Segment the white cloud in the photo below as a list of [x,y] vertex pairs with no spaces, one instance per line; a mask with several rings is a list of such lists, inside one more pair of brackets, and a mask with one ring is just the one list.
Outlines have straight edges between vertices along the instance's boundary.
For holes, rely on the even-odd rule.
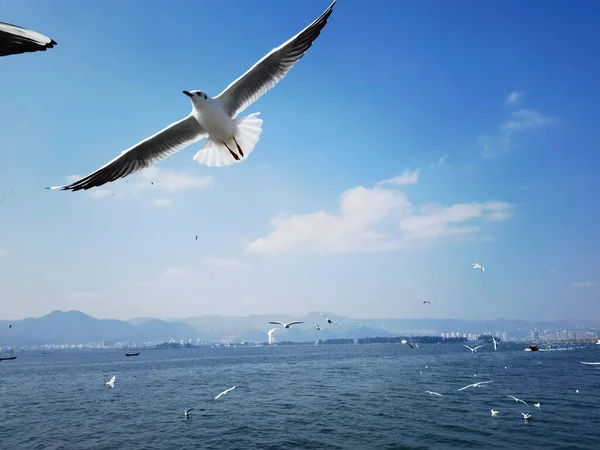
[[67,298],[73,300],[90,300],[103,298],[103,295],[98,293],[90,292],[75,292],[67,295]]
[[575,282],[571,283],[571,287],[574,288],[585,288],[592,287],[596,285],[596,282],[592,281],[582,281],[578,282]]
[[172,199],[166,198],[156,198],[158,199],[154,199],[152,203],[156,206],[159,207],[168,207],[172,205],[173,201]]
[[405,193],[398,190],[382,187],[380,182],[375,188],[355,187],[344,192],[340,199],[340,213],[332,214],[322,211],[313,213],[292,215],[280,214],[273,218],[270,223],[271,229],[270,233],[247,244],[245,251],[272,255],[285,252],[306,252],[326,254],[342,253],[356,251],[378,251],[398,249],[419,242],[435,240],[445,237],[467,235],[479,232],[486,222],[506,220],[511,217],[513,206],[504,202],[467,203],[448,206],[431,204],[417,208],[410,203]]
[[448,156],[447,154],[440,156],[434,163],[430,164],[430,167],[440,166],[444,165],[448,165],[445,162]]
[[385,184],[394,185],[410,185],[415,184],[418,182],[420,171],[420,169],[411,172],[408,168],[401,175],[385,180],[379,182],[379,185],[387,185]]
[[523,130],[529,128],[539,127],[547,125],[551,125],[555,123],[556,119],[544,115],[536,110],[521,109],[512,113],[513,119],[502,124],[501,128],[504,130],[516,131],[517,130]]
[[514,91],[510,93],[506,99],[506,104],[515,104],[524,94],[523,92],[515,91]]
[[237,259],[233,259],[210,257],[208,257],[203,260],[203,264],[209,266],[217,267],[218,268],[234,270],[245,269],[249,268],[249,265]]

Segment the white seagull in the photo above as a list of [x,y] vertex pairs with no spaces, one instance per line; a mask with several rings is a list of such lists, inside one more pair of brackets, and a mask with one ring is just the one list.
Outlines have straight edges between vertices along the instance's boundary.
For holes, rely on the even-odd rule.
[[218,394],[214,399],[215,400],[219,399],[221,396],[225,395],[236,388],[236,386],[234,386]]
[[402,339],[401,342],[403,344],[409,345],[411,349],[412,347],[413,349],[413,347],[410,342],[409,343],[406,339]]
[[109,381],[105,383],[107,384],[105,385],[111,386],[109,387],[114,388],[116,380],[116,376],[113,375]]
[[484,346],[482,345],[477,346],[474,348],[472,348],[464,344],[463,345],[463,346],[469,349],[474,354],[477,350],[478,349]]
[[337,326],[341,329],[341,326],[336,322],[325,315],[326,314],[319,313],[321,316],[325,318],[328,324],[333,324]]
[[580,361],[581,364],[588,365],[600,365],[600,362],[586,362]]
[[484,267],[479,263],[472,263],[473,269],[477,269],[481,270],[482,274],[485,270]]
[[192,408],[188,409],[184,409],[184,415],[186,419],[190,417],[191,413],[191,411],[195,408]]
[[518,402],[525,404],[527,406],[529,406],[528,403],[523,400],[520,399],[511,395],[507,395],[507,397],[514,399],[517,403]]
[[491,413],[492,414],[490,415],[495,416],[500,412],[497,410],[493,410],[492,408]]
[[537,403],[535,403],[534,406],[535,407],[539,410],[541,406],[539,402]]
[[432,391],[430,391],[426,390],[425,392],[431,395],[440,396],[442,396],[442,394]]
[[322,329],[316,321],[315,322],[315,326],[317,330],[322,330]]
[[253,150],[262,132],[262,120],[256,117],[259,113],[254,113],[239,119],[238,115],[278,83],[303,56],[324,28],[335,4],[335,0],[323,14],[299,33],[280,46],[273,49],[240,77],[214,98],[201,91],[182,91],[191,100],[193,109],[191,114],[157,133],[124,151],[117,157],[86,177],[68,185],[48,188],[74,191],[85,190],[112,182],[136,172],[170,156],[178,151],[207,137],[205,144],[193,159],[199,163],[211,167],[228,166],[246,159]]
[[531,419],[532,415],[528,413],[521,413],[523,417],[525,422],[529,422]]
[[480,382],[468,385],[462,388],[458,389],[458,391],[461,391],[471,387],[476,388],[480,387],[485,384],[493,382],[494,381],[482,381],[484,382]]
[[493,339],[494,351],[497,351],[497,346],[498,342],[496,340],[494,336]]
[[305,323],[301,321],[294,321],[287,323],[285,323],[277,321],[270,321],[269,324],[273,324],[280,325],[284,328],[289,329],[291,325],[300,324]]
[[55,41],[46,36],[34,31],[30,30],[11,24],[0,22],[0,56],[6,56],[33,52],[44,51],[57,45]]

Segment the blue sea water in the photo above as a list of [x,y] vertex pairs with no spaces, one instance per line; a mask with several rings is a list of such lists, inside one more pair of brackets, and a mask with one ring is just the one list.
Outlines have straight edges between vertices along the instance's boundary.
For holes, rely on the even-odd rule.
[[[549,449],[600,449],[600,369],[583,365],[579,361],[600,361],[600,345],[563,351],[523,352],[523,346],[504,344],[494,353],[490,344],[473,355],[461,345],[422,345],[416,350],[400,344],[376,344],[368,345],[344,345],[207,348],[167,350],[142,350],[139,357],[126,358],[123,351],[57,351],[47,354],[28,352],[19,354],[18,360],[0,362],[0,449],[300,449],[444,449],[448,448]],[[493,379],[487,387],[457,391],[463,385]],[[529,408],[505,397],[511,394],[530,402]],[[213,399],[220,392],[235,385],[236,389],[218,400]],[[531,412],[534,420],[525,424],[521,412]],[[104,384],[116,374],[116,386],[112,390]],[[193,407],[192,417],[186,420],[182,410]],[[425,390],[440,392],[442,397],[427,395]],[[491,408],[501,412],[492,418]],[[540,411],[532,405],[541,402]]]

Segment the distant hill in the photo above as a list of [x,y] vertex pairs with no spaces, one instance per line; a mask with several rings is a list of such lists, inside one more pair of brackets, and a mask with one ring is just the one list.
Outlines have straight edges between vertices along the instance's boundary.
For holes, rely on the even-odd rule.
[[[481,334],[487,331],[504,331],[515,338],[526,338],[531,329],[572,329],[577,325],[593,326],[591,322],[581,321],[529,322],[502,319],[479,321],[452,319],[355,319],[327,313],[329,317],[340,324],[341,328],[328,323],[318,312],[312,312],[300,317],[282,314],[264,315],[253,315],[242,317],[213,315],[164,320],[148,317],[134,319],[127,321],[97,319],[78,311],[55,311],[45,316],[14,321],[0,321],[0,345],[5,346],[50,344],[83,344],[103,341],[166,341],[170,339],[200,339],[205,342],[234,340],[239,341],[263,342],[267,340],[267,330],[276,328],[275,339],[281,341],[307,341],[320,339],[382,337],[405,335],[438,335],[442,332],[474,333]],[[306,322],[287,329],[267,323],[272,319],[284,322],[296,320]],[[316,330],[315,321],[320,325],[322,331]],[[8,328],[9,322],[14,328]]]

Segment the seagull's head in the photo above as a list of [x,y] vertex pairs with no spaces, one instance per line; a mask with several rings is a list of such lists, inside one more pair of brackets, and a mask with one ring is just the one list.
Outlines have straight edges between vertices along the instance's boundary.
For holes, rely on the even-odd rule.
[[201,107],[204,103],[210,99],[210,97],[205,93],[197,90],[191,91],[185,91],[184,89],[183,93],[187,96],[189,97],[192,102],[193,105],[197,107]]

